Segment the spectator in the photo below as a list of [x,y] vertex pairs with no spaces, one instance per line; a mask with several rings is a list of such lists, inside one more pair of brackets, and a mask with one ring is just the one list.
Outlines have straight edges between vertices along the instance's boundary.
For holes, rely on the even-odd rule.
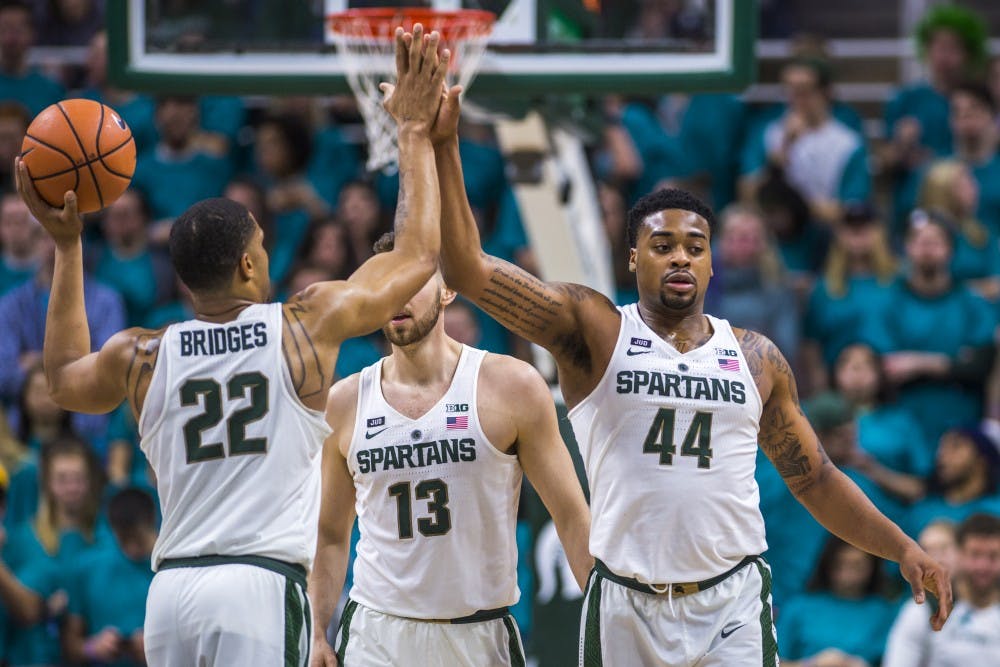
[[174,285],[176,298],[156,308],[150,313],[144,327],[155,330],[177,323],[196,318],[190,292],[183,282],[174,277]]
[[334,218],[327,218],[313,223],[307,231],[300,255],[300,262],[321,268],[330,275],[332,280],[344,280],[354,271],[358,264],[353,255],[353,249],[345,225]]
[[979,200],[979,186],[966,165],[961,161],[951,159],[934,162],[924,176],[920,191],[918,205],[932,215],[936,215],[950,228],[955,244],[951,270],[956,281],[963,282],[986,299],[993,301],[1000,300],[1000,242],[995,232],[985,227],[976,219]]
[[976,514],[963,521],[958,530],[958,544],[956,602],[952,612],[954,621],[946,624],[940,632],[931,632],[928,605],[920,606],[910,602],[902,609],[890,632],[882,667],[950,667],[1000,664],[1000,518],[994,515]]
[[811,288],[813,277],[824,261],[828,244],[828,230],[812,223],[808,204],[799,192],[786,181],[781,170],[774,167],[768,167],[761,183],[755,194],[755,200],[762,212],[770,230],[777,242],[783,263],[789,272],[791,281],[797,293],[804,293]]
[[[132,185],[145,195],[150,204],[154,220],[172,220],[196,201],[221,195],[229,178],[230,168],[227,160],[206,150],[199,140],[200,113],[197,98],[182,96],[168,96],[158,99],[156,106],[156,123],[160,138],[155,148],[139,157]],[[170,225],[161,225],[162,230],[155,234],[156,239],[164,241]]]
[[775,244],[759,210],[743,205],[734,205],[722,211],[714,252],[722,259],[715,264],[715,280],[722,288],[715,309],[717,316],[727,319],[735,325],[761,332],[772,340],[788,359],[798,358],[798,316],[794,295],[785,283],[783,266]]
[[96,32],[103,28],[104,22],[103,2],[96,0],[48,0],[45,18],[41,25],[39,44],[55,46],[86,46]]
[[371,185],[363,181],[354,181],[347,184],[341,189],[336,214],[346,227],[355,259],[360,264],[373,254],[372,247],[386,229],[383,213],[376,191]]
[[43,235],[41,226],[31,215],[26,206],[18,195],[8,194],[0,197],[0,275],[0,296],[30,279],[38,269],[40,239]]
[[951,426],[978,422],[982,414],[983,386],[994,359],[993,333],[996,326],[996,317],[992,306],[965,286],[955,284],[950,272],[953,244],[950,232],[937,221],[921,212],[915,212],[904,244],[909,269],[889,289],[891,306],[869,322],[871,329],[866,338],[883,356],[887,379],[898,392],[899,403],[921,427],[928,442],[937,442],[943,432]]
[[[50,636],[44,627],[43,622],[49,611],[47,599],[51,597],[54,608],[60,605],[58,570],[55,564],[45,559],[41,559],[24,562],[16,569],[9,565],[6,558],[7,550],[6,532],[0,527],[0,657],[5,665],[16,667],[55,664],[58,657],[58,638]],[[3,514],[5,479],[4,475],[0,473],[0,519]]]
[[988,88],[979,83],[967,83],[956,87],[951,96],[951,123],[954,136],[954,155],[969,166],[979,186],[979,218],[995,235],[1000,235],[1000,157],[998,153],[1000,134],[995,121],[997,114],[997,104]]
[[44,584],[37,589],[41,596],[48,599],[47,613],[25,619],[27,627],[12,634],[8,649],[11,665],[45,665],[58,663],[59,643],[54,634],[55,625],[39,622],[43,616],[58,620],[65,610],[66,596],[64,592],[70,582],[67,576],[77,561],[91,549],[110,548],[111,538],[98,520],[101,488],[101,475],[96,459],[83,442],[70,438],[50,442],[43,451],[41,459],[42,496],[37,515],[27,522],[23,522],[9,530],[2,558],[11,572],[20,577],[36,568],[45,573]]
[[478,347],[482,334],[474,307],[468,301],[458,298],[446,307],[444,314],[444,325],[447,335],[461,343],[473,347]]
[[15,477],[19,469],[32,459],[31,452],[15,435],[11,428],[3,410],[0,410],[0,468],[5,481],[3,485],[3,500],[0,504],[6,510],[9,496],[11,479]]
[[15,101],[26,106],[30,114],[34,116],[50,105],[59,101],[65,97],[65,91],[62,85],[46,76],[28,64],[28,54],[35,40],[35,29],[32,11],[30,4],[17,0],[3,0],[0,4],[0,101]]
[[635,302],[638,297],[633,276],[628,267],[629,248],[627,244],[626,229],[627,206],[624,194],[621,189],[606,181],[598,182],[597,194],[604,226],[610,248],[612,268],[615,284],[615,302],[620,305]]
[[930,475],[934,465],[934,451],[924,440],[923,433],[908,413],[895,404],[885,374],[880,356],[868,344],[856,343],[846,346],[837,357],[833,374],[833,387],[852,407],[856,416],[859,446],[864,453],[872,457],[881,465],[902,473],[923,479]]
[[314,265],[307,263],[301,263],[293,268],[288,279],[288,287],[284,294],[279,295],[279,300],[285,302],[292,296],[305,289],[314,283],[326,281],[333,279],[331,274],[325,267]]
[[827,258],[824,271],[813,289],[807,305],[803,326],[805,360],[811,389],[816,392],[828,386],[828,370],[846,346],[856,341],[867,320],[879,316],[888,307],[889,287],[896,275],[897,263],[890,250],[884,225],[880,223],[877,211],[868,203],[851,203],[846,207],[841,221],[834,231],[833,243]]
[[918,26],[915,34],[919,55],[927,66],[928,80],[902,87],[885,107],[885,126],[891,140],[891,151],[888,164],[906,170],[913,170],[929,157],[946,155],[951,152],[952,146],[948,98],[959,83],[976,73],[984,63],[987,52],[987,29],[980,17],[972,11],[953,4],[945,4],[931,7]]
[[827,667],[866,667],[877,664],[883,653],[886,634],[894,618],[895,606],[882,595],[881,563],[877,557],[860,550],[835,537],[830,537],[825,545],[806,593],[792,600],[781,610],[777,622],[781,663],[789,667],[808,667],[812,665]]
[[[54,267],[54,244],[48,235],[42,235],[40,243],[40,266],[33,279],[13,289],[0,299],[0,399],[9,403],[17,398],[23,385],[27,371],[41,359],[47,305]],[[84,282],[83,289],[90,330],[91,344],[94,350],[100,349],[111,335],[124,327],[124,309],[121,298],[114,290],[103,286],[88,278]],[[106,428],[107,418],[102,415],[76,415],[73,420],[77,433],[88,440],[99,441]]]
[[245,206],[260,226],[264,235],[263,243],[266,250],[271,251],[274,239],[274,227],[273,214],[268,207],[265,190],[256,179],[245,176],[237,176],[229,181],[224,191],[223,196]]
[[[957,539],[957,524],[947,520],[936,520],[927,525],[918,535],[918,544],[936,561],[942,565],[954,577],[958,570],[958,561],[959,555]],[[912,600],[907,605],[917,605]]]
[[979,511],[1000,515],[1000,499],[997,495],[997,484],[1000,477],[1000,453],[990,439],[976,428],[955,428],[946,432],[941,438],[937,454],[935,470],[930,480],[928,497],[911,508],[909,519],[909,533],[915,535],[934,520],[945,518],[958,522]]
[[0,102],[0,195],[15,194],[13,167],[14,160],[20,153],[23,140],[30,122],[30,117],[27,109],[19,102]]
[[255,148],[256,166],[268,183],[266,198],[268,207],[275,215],[275,238],[271,255],[270,274],[273,283],[283,282],[301,248],[310,222],[328,213],[328,206],[307,178],[306,170],[312,153],[310,128],[296,116],[285,114],[268,116],[258,124]]
[[104,211],[102,222],[104,242],[93,258],[94,277],[105,285],[115,288],[123,298],[126,311],[128,326],[141,326],[153,308],[166,299],[173,282],[173,272],[168,259],[161,251],[149,247],[149,236],[150,212],[144,196],[137,190],[129,189]]
[[72,435],[71,415],[53,402],[49,394],[47,382],[39,360],[27,373],[18,405],[20,418],[19,439],[27,449],[27,454],[18,470],[13,470],[7,508],[7,523],[11,526],[27,520],[37,512],[40,494],[39,477],[37,462],[43,447],[49,443]]
[[750,199],[763,177],[767,164],[780,169],[788,183],[796,189],[809,205],[811,218],[831,225],[840,219],[842,202],[868,200],[871,186],[863,137],[835,118],[831,111],[831,73],[827,64],[814,58],[800,58],[792,61],[783,69],[782,79],[788,98],[788,108],[784,115],[768,124],[755,134],[748,137],[742,165],[742,190],[745,199]]
[[151,555],[157,537],[155,504],[152,497],[143,490],[129,488],[118,492],[109,500],[107,512],[117,548],[89,553],[77,566],[70,592],[68,620],[64,631],[66,654],[70,660],[95,665],[114,665],[118,667],[138,667],[146,664],[143,649],[143,629],[146,596],[153,577]]

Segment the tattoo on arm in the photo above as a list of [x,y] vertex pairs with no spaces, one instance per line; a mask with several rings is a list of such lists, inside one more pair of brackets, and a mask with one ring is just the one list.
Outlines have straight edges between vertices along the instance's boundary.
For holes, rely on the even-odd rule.
[[323,366],[313,341],[300,317],[307,312],[305,307],[299,302],[286,303],[282,311],[284,323],[285,339],[282,347],[285,360],[288,365],[294,388],[300,398],[306,398],[324,391],[327,385]]
[[592,298],[601,297],[614,312],[615,306],[602,295],[582,285],[565,283],[549,284],[544,282],[522,269],[506,261],[491,257],[489,261],[491,268],[488,284],[484,286],[479,302],[482,308],[512,331],[529,339],[546,344],[571,364],[587,372],[592,368],[591,354],[580,327],[574,327],[568,331],[562,331],[556,326],[564,315],[566,309]]
[[148,378],[152,375],[162,335],[162,331],[142,334],[137,337],[133,346],[132,354],[126,374],[126,388],[134,410],[137,415],[141,412],[141,406],[139,401],[140,389]]
[[[814,468],[807,451],[808,444],[802,441],[802,429],[798,426],[805,417],[800,405],[794,376],[788,363],[775,344],[765,337],[751,331],[746,331],[740,341],[751,373],[758,385],[766,373],[770,371],[773,387],[787,391],[786,396],[772,394],[762,410],[759,438],[760,444],[792,492],[798,494],[808,489],[815,481]],[[826,464],[829,460],[818,439],[815,444],[820,456],[820,467]]]

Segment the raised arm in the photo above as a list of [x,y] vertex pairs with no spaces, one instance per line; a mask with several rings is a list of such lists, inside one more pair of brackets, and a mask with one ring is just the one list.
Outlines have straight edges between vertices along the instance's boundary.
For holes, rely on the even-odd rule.
[[590,512],[567,448],[560,434],[555,409],[550,389],[536,370],[524,362],[508,357],[490,356],[483,370],[488,374],[480,386],[494,388],[498,396],[491,396],[494,404],[505,403],[516,429],[515,443],[517,456],[526,475],[550,514],[577,582],[583,591],[594,561],[589,551]]
[[84,302],[84,278],[81,235],[83,224],[78,212],[75,192],[66,192],[63,209],[53,208],[40,198],[21,159],[17,157],[15,165],[15,179],[19,193],[35,217],[52,237],[56,245],[54,271],[46,319],[43,358],[45,373],[53,400],[64,409],[88,413],[105,413],[114,409],[126,398],[130,363],[138,353],[138,341],[145,331],[133,329],[116,334],[107,341],[99,352],[92,352],[89,325]]
[[764,405],[760,421],[759,444],[798,501],[830,532],[860,549],[900,564],[902,574],[910,584],[916,601],[923,604],[926,588],[940,599],[940,607],[931,620],[934,629],[941,629],[950,612],[953,598],[948,574],[896,525],[881,513],[855,484],[831,463],[800,407],[795,380],[787,362],[772,341],[754,332],[740,331],[740,342],[750,370],[757,383]]
[[441,193],[442,269],[446,283],[476,304],[508,329],[551,352],[559,365],[561,381],[568,400],[573,400],[576,387],[585,395],[599,378],[610,357],[618,333],[620,317],[612,302],[602,294],[583,285],[542,281],[519,267],[483,252],[478,228],[466,195],[457,135],[459,108],[457,93],[453,89],[443,104],[432,134]]
[[322,309],[322,314],[306,327],[320,335],[332,334],[341,340],[375,331],[391,319],[436,271],[440,246],[440,203],[433,149],[429,136],[430,129],[441,102],[441,92],[451,54],[446,50],[438,57],[439,34],[435,32],[426,37],[418,23],[412,36],[399,29],[396,36],[398,81],[395,87],[383,83],[384,105],[398,125],[400,191],[394,226],[395,234],[395,250],[369,258],[347,281],[321,283],[297,295],[293,302]]
[[324,444],[322,459],[322,495],[316,555],[308,583],[308,591],[311,602],[313,622],[313,655],[311,663],[312,667],[334,667],[337,663],[326,637],[326,630],[330,623],[345,582],[349,557],[351,534],[355,516],[355,488],[344,454],[348,450],[354,427],[359,377],[355,375],[339,382],[331,388],[327,405],[327,418],[333,431]]

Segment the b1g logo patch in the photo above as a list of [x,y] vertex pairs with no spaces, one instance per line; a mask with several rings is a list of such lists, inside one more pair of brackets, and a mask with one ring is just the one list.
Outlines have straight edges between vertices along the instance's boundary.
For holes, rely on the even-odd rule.
[[446,413],[469,412],[469,404],[465,403],[459,403],[455,404],[446,404]]
[[738,354],[736,350],[720,348],[715,348],[715,353],[720,356],[731,357],[738,357]]
[[371,428],[381,426],[385,424],[385,416],[380,417],[367,419],[367,423],[366,424],[367,428]]

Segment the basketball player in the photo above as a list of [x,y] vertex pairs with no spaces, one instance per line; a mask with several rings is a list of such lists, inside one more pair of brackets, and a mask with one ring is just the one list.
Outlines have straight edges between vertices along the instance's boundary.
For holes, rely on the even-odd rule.
[[703,313],[704,294],[712,273],[710,239],[714,219],[711,210],[687,192],[664,189],[642,198],[629,213],[630,269],[636,273],[640,301],[619,309],[600,293],[581,285],[543,282],[515,266],[483,253],[476,224],[466,199],[456,137],[457,101],[443,105],[433,133],[442,197],[442,260],[445,281],[511,330],[550,351],[556,359],[562,389],[586,467],[591,493],[590,549],[597,562],[589,581],[582,623],[580,662],[588,666],[651,665],[747,666],[776,664],[769,568],[758,555],[767,548],[754,474],[758,442],[796,496],[830,532],[878,556],[898,562],[919,603],[928,589],[940,596],[940,608],[931,620],[936,630],[946,621],[951,605],[950,583],[942,568],[874,507],[852,482],[829,462],[801,410],[790,366],[770,340]]
[[191,290],[196,319],[157,331],[130,329],[114,335],[100,351],[92,354],[83,304],[81,230],[75,195],[67,192],[63,209],[51,208],[40,199],[22,162],[16,165],[19,193],[57,243],[55,273],[47,319],[44,359],[51,394],[64,409],[90,413],[109,412],[127,398],[138,421],[142,446],[155,472],[164,521],[151,558],[157,573],[149,590],[144,636],[146,658],[152,666],[203,665],[300,665],[308,663],[310,617],[305,591],[307,571],[314,553],[320,489],[319,456],[328,429],[322,414],[339,346],[344,339],[374,331],[403,307],[437,270],[439,199],[429,129],[439,104],[448,54],[437,57],[438,35],[423,36],[418,26],[412,36],[397,32],[398,85],[384,103],[399,124],[401,199],[396,219],[397,249],[369,260],[347,281],[319,283],[294,296],[287,304],[265,304],[271,290],[261,228],[242,205],[221,198],[199,202],[174,221],[169,248],[177,274]]
[[[354,584],[338,630],[336,660],[348,667],[395,665],[438,667],[524,666],[525,662],[518,631],[507,607],[518,600],[515,525],[523,469],[551,514],[581,590],[593,563],[587,547],[590,515],[570,457],[561,438],[549,387],[528,363],[465,346],[446,335],[442,311],[456,296],[437,274],[382,329],[392,346],[392,354],[331,388],[326,414],[333,433],[324,446],[319,542],[309,590],[314,602],[314,666],[331,667],[337,663],[324,635],[345,579],[352,525],[357,507],[361,535],[354,567]],[[376,245],[376,253],[391,252],[393,240],[387,233]]]

